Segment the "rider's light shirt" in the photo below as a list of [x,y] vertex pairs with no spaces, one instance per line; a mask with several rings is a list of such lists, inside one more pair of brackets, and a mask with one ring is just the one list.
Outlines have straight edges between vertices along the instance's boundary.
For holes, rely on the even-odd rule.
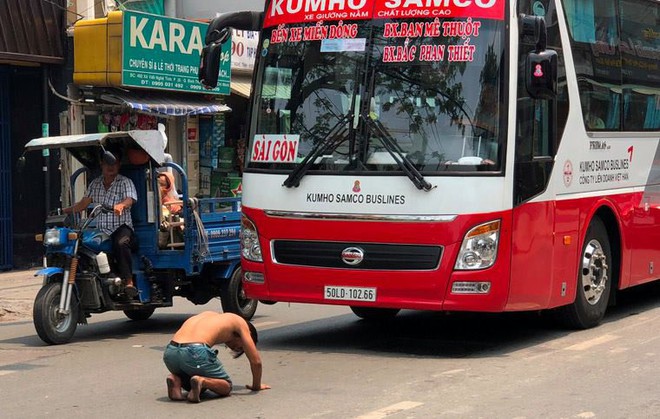
[[[119,173],[107,191],[103,185],[103,177],[101,176],[94,179],[90,184],[86,192],[85,196],[91,198],[94,205],[104,204],[111,207],[130,197],[137,203],[137,195],[135,187],[132,181]],[[119,227],[124,224],[132,228],[132,221],[130,209],[126,209],[119,217],[113,213],[101,214],[97,219],[97,228],[107,234],[111,234]]]

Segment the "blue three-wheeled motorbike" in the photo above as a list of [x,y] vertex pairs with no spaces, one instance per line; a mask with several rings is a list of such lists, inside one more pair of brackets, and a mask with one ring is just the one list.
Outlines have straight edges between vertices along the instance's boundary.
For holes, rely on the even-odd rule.
[[[138,292],[137,298],[127,298],[123,282],[116,275],[110,237],[95,228],[95,218],[102,213],[113,209],[100,205],[90,208],[84,217],[61,214],[59,210],[47,217],[45,234],[36,236],[45,246],[44,267],[36,273],[45,277],[34,303],[33,320],[38,336],[48,344],[63,344],[71,339],[78,324],[84,324],[91,314],[120,309],[132,320],[144,320],[150,317],[156,308],[173,306],[173,297],[182,296],[196,304],[205,304],[213,298],[220,297],[223,310],[233,312],[249,320],[256,311],[257,301],[246,297],[241,284],[240,251],[240,202],[238,198],[194,198],[189,196],[186,172],[178,165],[164,162],[163,134],[156,130],[119,132],[40,138],[30,141],[25,147],[27,151],[54,148],[67,149],[84,167],[71,174],[71,203],[75,202],[76,179],[84,172],[89,180],[98,175],[100,158],[113,159],[107,150],[120,148],[124,157],[119,172],[132,180],[136,188],[138,200],[130,209],[138,244],[133,256],[133,276]],[[161,201],[157,175],[167,169],[180,179],[179,201]],[[173,204],[178,207],[177,214],[169,210]]]

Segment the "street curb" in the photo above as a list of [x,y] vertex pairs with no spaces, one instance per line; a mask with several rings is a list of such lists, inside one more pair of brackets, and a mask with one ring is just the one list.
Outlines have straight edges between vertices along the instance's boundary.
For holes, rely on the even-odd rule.
[[26,298],[33,299],[42,284],[43,278],[42,276],[34,276],[37,271],[36,269],[34,270],[10,271],[0,273],[0,297],[11,297],[11,299],[22,299]]
[[0,325],[31,320],[34,300],[41,287],[43,279],[41,275],[35,277],[36,269],[4,272],[0,273]]

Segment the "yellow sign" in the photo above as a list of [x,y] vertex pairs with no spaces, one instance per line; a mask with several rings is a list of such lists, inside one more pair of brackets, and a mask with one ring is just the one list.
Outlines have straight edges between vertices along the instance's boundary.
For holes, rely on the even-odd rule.
[[122,11],[113,11],[105,18],[78,21],[74,27],[74,71],[73,80],[75,84],[82,85],[105,86],[121,86],[122,56]]

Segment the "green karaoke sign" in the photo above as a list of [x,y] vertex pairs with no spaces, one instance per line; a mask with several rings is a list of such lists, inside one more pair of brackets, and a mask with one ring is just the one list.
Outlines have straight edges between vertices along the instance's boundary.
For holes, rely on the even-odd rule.
[[223,94],[228,95],[230,91],[231,51],[231,42],[226,42],[222,48],[218,85],[215,89],[207,90],[198,82],[198,70],[207,24],[185,20],[124,10],[122,26],[123,34],[122,48],[123,52],[122,63],[122,85],[135,87],[203,93]]

